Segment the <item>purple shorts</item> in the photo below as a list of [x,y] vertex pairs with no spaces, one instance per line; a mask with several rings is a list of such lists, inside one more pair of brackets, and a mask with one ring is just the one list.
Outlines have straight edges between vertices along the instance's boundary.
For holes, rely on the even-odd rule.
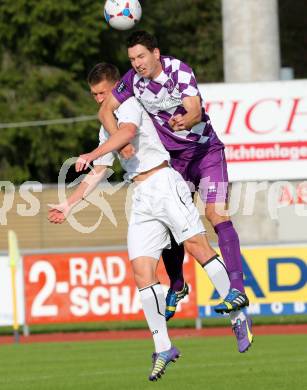
[[179,172],[188,183],[192,192],[198,191],[201,198],[204,203],[226,203],[228,198],[228,180],[227,165],[225,157],[224,149],[214,150],[209,149],[203,156],[188,160],[180,158],[180,155],[171,158],[171,164],[173,168]]

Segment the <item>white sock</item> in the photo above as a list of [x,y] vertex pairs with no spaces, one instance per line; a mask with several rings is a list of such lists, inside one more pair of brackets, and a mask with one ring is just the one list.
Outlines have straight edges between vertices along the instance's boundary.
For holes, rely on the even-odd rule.
[[[207,273],[212,283],[223,300],[226,297],[229,291],[230,287],[230,281],[226,269],[223,259],[218,255],[209,260],[203,267]],[[237,319],[244,321],[246,318],[245,313],[241,310],[229,313],[230,320],[233,325],[236,323]]]
[[227,295],[229,291],[230,287],[230,282],[226,268],[224,262],[220,256],[216,255],[206,263],[203,267],[208,275],[212,283],[218,292],[221,298],[224,299]]
[[162,288],[161,284],[155,284],[139,290],[140,292],[141,300],[146,320],[148,324],[149,328],[152,333],[155,346],[155,352],[158,353],[171,349],[171,342],[168,335],[167,327],[165,317],[165,309],[166,307],[164,294]]

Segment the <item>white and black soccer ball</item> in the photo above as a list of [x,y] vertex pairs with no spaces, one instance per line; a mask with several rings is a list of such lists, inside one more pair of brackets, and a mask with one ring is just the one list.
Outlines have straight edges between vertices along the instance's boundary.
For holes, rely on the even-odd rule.
[[106,0],[104,7],[104,15],[107,22],[110,26],[118,30],[127,30],[131,28],[141,19],[142,13],[142,9],[140,4],[138,0]]

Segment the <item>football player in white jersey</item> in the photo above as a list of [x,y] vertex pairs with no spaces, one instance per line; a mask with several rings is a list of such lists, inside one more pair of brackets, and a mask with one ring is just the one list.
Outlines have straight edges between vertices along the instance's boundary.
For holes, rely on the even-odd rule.
[[[170,157],[160,141],[150,117],[133,96],[122,104],[115,112],[119,129],[110,137],[102,128],[100,132],[100,145],[91,152],[80,156],[76,163],[76,169],[79,173],[93,161],[95,167],[84,179],[64,204],[56,205],[49,211],[49,221],[55,223],[62,223],[73,206],[86,197],[102,178],[107,166],[113,165],[114,153],[130,142],[135,150],[134,156],[128,160],[120,157],[121,164],[126,171],[125,179],[136,183],[128,229],[128,250],[136,283],[139,290],[144,314],[153,336],[155,351],[153,355],[153,367],[149,379],[153,381],[161,377],[169,363],[176,360],[180,355],[178,349],[172,345],[168,335],[165,314],[165,300],[162,288],[156,274],[157,265],[163,249],[170,246],[169,229],[178,243],[184,243],[185,248],[202,266],[221,296],[226,296],[229,288],[230,282],[223,262],[209,244],[198,212],[192,200],[189,188],[179,173],[169,166]],[[97,64],[89,74],[89,85],[95,99],[100,105],[119,80],[118,70],[111,64]]]

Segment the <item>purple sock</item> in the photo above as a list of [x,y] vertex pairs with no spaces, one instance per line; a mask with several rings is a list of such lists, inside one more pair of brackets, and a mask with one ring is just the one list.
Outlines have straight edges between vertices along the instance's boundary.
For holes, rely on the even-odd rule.
[[166,271],[170,280],[170,287],[175,291],[182,291],[184,284],[183,271],[184,249],[183,245],[178,245],[171,234],[171,249],[163,249],[162,256]]
[[240,244],[238,235],[231,221],[226,221],[216,225],[214,228],[216,233],[218,236],[218,244],[222,254],[229,277],[230,281],[230,288],[236,288],[242,292],[246,291],[244,289],[242,263],[240,249]]

